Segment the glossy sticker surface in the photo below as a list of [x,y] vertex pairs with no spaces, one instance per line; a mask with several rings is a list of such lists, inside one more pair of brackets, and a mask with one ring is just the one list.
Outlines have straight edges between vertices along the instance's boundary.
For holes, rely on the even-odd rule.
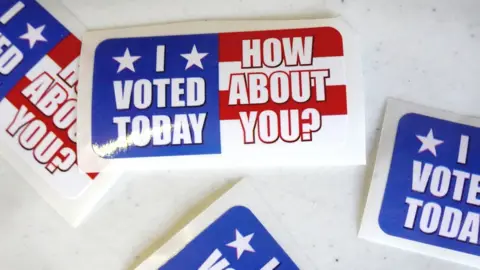
[[[154,35],[155,29],[137,30],[143,37],[120,37],[117,31],[103,31],[91,33],[91,38],[87,35],[82,59],[85,79],[82,87],[91,94],[80,100],[81,109],[90,115],[82,125],[82,154],[89,151],[84,160],[86,171],[95,167],[94,162],[151,157],[173,158],[180,155],[183,160],[197,156],[218,157],[208,164],[229,164],[249,161],[243,157],[254,156],[259,159],[266,159],[273,163],[278,155],[288,150],[300,164],[309,162],[306,156],[317,157],[322,162],[342,163],[348,160],[326,158],[333,152],[350,157],[353,163],[361,162],[364,153],[363,135],[354,137],[350,132],[363,130],[362,90],[356,82],[354,66],[349,64],[345,42],[345,35],[332,26],[266,30],[222,32],[209,32],[194,34]],[[312,149],[323,149],[319,153]],[[349,75],[352,83],[347,84]],[[172,167],[164,162],[166,168]]]
[[102,145],[125,138],[130,147],[122,151],[112,153],[105,157],[134,157],[209,154],[217,154],[221,152],[218,83],[219,70],[218,61],[218,35],[193,35],[191,36],[181,36],[108,40],[99,45],[96,51],[93,98],[93,115],[103,115],[92,119],[92,140],[94,149],[101,149]]

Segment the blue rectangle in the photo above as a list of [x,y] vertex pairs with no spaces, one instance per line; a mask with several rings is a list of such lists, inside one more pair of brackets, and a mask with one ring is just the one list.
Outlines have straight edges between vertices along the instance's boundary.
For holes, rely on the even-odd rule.
[[[219,68],[218,63],[218,34],[203,34],[201,35],[188,35],[157,37],[112,39],[102,42],[96,49],[94,63],[92,109],[92,144],[95,152],[100,156],[106,158],[117,158],[211,154],[221,153],[220,136],[218,85]],[[205,103],[188,102],[188,100],[202,100],[199,96],[201,81],[205,87]],[[143,140],[141,134],[151,137],[147,134],[160,134],[155,141],[153,138]],[[159,65],[158,55],[162,55],[161,47],[165,48],[163,65]],[[120,106],[118,100],[126,104],[129,108]],[[204,123],[201,133],[199,126]],[[138,100],[135,95],[143,97]],[[148,107],[143,107],[148,101]],[[166,117],[170,119],[168,124]]]
[[399,122],[387,184],[379,217],[379,224],[382,230],[387,234],[401,238],[475,255],[480,255],[479,239],[480,207],[480,129],[475,127],[412,113],[403,116]]
[[[274,270],[299,270],[297,266],[261,223],[248,208],[241,206],[237,206],[230,209],[210,225],[182,249],[176,256],[172,258],[164,265],[158,268],[161,270],[200,269],[232,269],[243,270],[260,269],[270,263],[270,268],[263,268]],[[218,266],[223,264],[223,268]]]
[[[5,67],[12,58],[7,56],[8,49],[18,48],[24,58],[9,72],[5,74],[0,74],[0,100],[4,98],[5,96],[32,67],[50,51],[62,40],[71,33],[48,12],[34,0],[23,0],[24,8],[22,9],[5,24],[0,23],[0,39],[3,39],[0,51],[0,63]],[[2,0],[0,3],[0,16],[2,16],[14,6],[19,1],[15,0]],[[3,54],[6,58],[1,59]]]

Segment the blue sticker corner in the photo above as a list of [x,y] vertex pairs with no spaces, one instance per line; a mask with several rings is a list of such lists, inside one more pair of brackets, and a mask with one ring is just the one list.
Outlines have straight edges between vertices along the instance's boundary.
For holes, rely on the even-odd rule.
[[[104,41],[96,49],[94,64],[92,110],[92,146],[95,153],[104,158],[128,158],[135,157],[221,154],[218,83],[218,34],[200,34],[173,36],[114,39]],[[114,152],[109,151],[111,144],[122,144],[126,147],[114,147]],[[118,138],[114,143],[111,138]],[[137,147],[127,147],[132,144]],[[155,139],[151,139],[153,133]]]
[[24,77],[26,73],[60,42],[71,34],[67,29],[36,1],[32,0],[26,0],[22,1],[14,0],[2,0],[0,3],[0,100],[4,98],[13,87]]
[[480,255],[479,237],[480,221],[480,128],[414,113],[410,113],[403,116],[399,122],[385,191],[378,221],[381,229],[388,235],[474,255]]
[[215,269],[225,269],[250,270],[254,269],[271,270],[298,270],[298,267],[262,224],[248,208],[241,206],[236,206],[231,208],[216,220],[182,249],[176,256],[172,258],[165,264],[158,269],[161,270],[196,269],[204,270]]

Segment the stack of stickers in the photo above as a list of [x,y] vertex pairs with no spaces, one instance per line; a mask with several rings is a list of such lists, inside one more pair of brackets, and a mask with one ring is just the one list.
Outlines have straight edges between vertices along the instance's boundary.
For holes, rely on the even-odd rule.
[[[3,0],[0,4],[0,129],[1,153],[39,193],[51,205],[75,227],[81,222],[114,182],[119,172],[131,170],[292,166],[351,165],[365,164],[365,132],[363,91],[357,37],[341,19],[274,21],[207,21],[88,32],[55,2],[28,0]],[[480,150],[480,120],[456,115],[397,101],[389,101],[370,191],[360,233],[362,238],[472,265],[479,265],[480,197],[480,168],[475,156]],[[309,269],[313,267],[301,254],[254,188],[245,181],[238,184],[183,229],[141,265],[137,269],[198,269],[202,270],[245,269]]]

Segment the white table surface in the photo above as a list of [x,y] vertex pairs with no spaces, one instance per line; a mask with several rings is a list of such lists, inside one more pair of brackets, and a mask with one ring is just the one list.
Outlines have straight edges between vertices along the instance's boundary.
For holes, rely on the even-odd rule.
[[[454,270],[471,268],[359,240],[356,236],[368,182],[365,176],[370,166],[339,168],[313,168],[309,170],[283,169],[245,172],[235,171],[197,171],[129,174],[124,175],[104,199],[102,204],[80,228],[73,229],[44,202],[35,192],[4,160],[0,160],[0,269],[11,270],[33,269],[56,270],[110,270],[127,269],[145,249],[157,241],[191,208],[200,200],[229,181],[243,175],[250,175],[257,180],[256,185],[265,186],[264,196],[271,203],[306,255],[315,262],[318,269],[372,270],[379,269],[443,269]],[[399,0],[395,1],[373,0],[169,0],[62,0],[89,29],[148,23],[212,18],[315,17],[327,14],[325,8],[342,14],[362,35],[363,71],[365,76],[368,159],[371,163],[386,98],[391,96],[479,117],[480,86],[480,0]]]

